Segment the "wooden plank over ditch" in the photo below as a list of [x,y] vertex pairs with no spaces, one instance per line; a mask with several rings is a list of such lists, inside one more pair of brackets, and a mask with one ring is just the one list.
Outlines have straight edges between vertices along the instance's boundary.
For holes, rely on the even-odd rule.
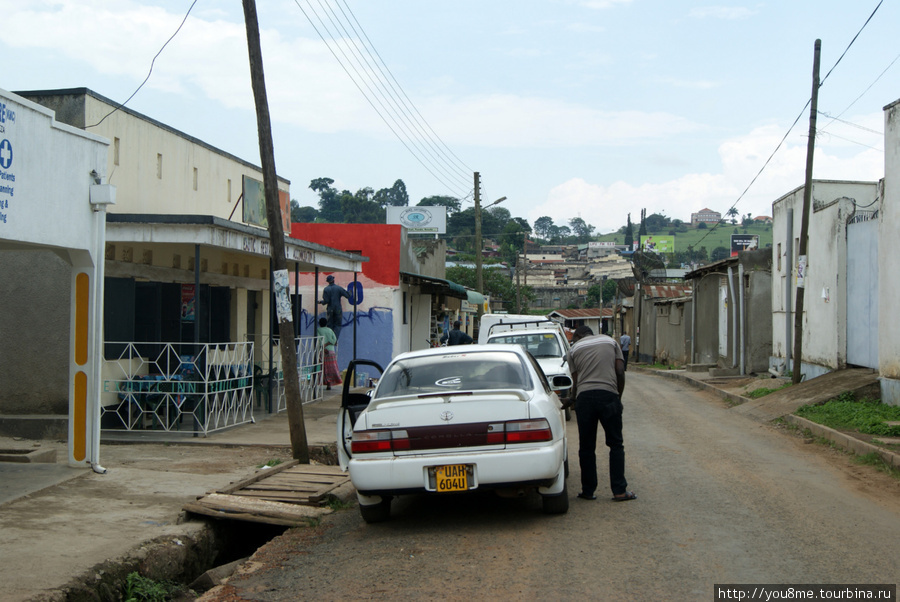
[[200,497],[197,501],[184,505],[184,510],[215,517],[291,526],[307,524],[310,519],[331,511],[323,507],[334,495],[336,489],[349,483],[349,476],[335,466],[301,464],[294,460],[270,469],[262,470],[251,477]]

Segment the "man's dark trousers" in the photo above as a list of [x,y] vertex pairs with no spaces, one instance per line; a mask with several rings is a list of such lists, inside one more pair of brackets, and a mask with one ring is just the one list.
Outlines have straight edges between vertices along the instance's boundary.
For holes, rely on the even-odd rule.
[[582,484],[582,492],[589,495],[594,493],[598,483],[597,472],[596,449],[599,422],[605,433],[605,442],[609,449],[609,468],[611,489],[614,495],[625,493],[627,489],[624,467],[625,459],[622,430],[622,417],[623,407],[618,394],[601,390],[590,390],[578,394],[575,406],[579,437],[579,456]]

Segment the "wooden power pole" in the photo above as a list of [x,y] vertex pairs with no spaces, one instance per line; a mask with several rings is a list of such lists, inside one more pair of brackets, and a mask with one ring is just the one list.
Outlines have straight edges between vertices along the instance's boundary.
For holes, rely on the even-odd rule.
[[294,327],[291,312],[287,264],[284,247],[284,232],[278,194],[271,126],[266,90],[255,0],[243,0],[252,86],[255,100],[269,237],[275,285],[276,310],[278,318],[281,355],[293,458],[307,464],[310,460],[299,388],[296,350],[294,346]]
[[814,46],[814,58],[812,92],[810,110],[810,118],[805,180],[797,269],[797,282],[794,323],[794,341],[792,375],[792,383],[797,384],[801,381],[803,318],[803,314],[805,291],[805,280],[808,268],[807,247],[810,208],[811,204],[812,188],[813,160],[815,145],[818,89],[820,84],[819,79],[821,40],[817,39]]

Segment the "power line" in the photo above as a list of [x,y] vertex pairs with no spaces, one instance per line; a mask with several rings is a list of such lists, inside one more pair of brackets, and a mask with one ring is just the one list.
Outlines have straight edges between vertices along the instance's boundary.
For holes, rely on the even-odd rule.
[[[783,145],[788,136],[812,102],[811,97],[805,105],[774,150],[767,159],[761,168],[725,214],[728,215],[738,204],[767,167],[774,156]],[[859,36],[871,21],[883,2],[883,0],[879,0],[877,5],[834,64],[820,81],[817,87],[821,88],[825,82],[851,48]],[[718,228],[721,222],[718,222],[694,245],[697,246]]]
[[408,101],[409,105],[421,119],[422,122],[441,144],[459,163],[464,169],[463,173],[468,177],[474,170],[466,165],[446,144],[433,129],[408,96],[374,46],[353,12],[344,0],[344,4],[355,22],[360,26],[363,36],[377,56],[379,60],[380,64],[384,66],[391,78],[396,84],[405,99]]
[[187,19],[197,1],[193,0],[187,12],[176,30],[172,35],[162,46],[153,58],[147,75],[143,81],[131,95],[127,99],[101,118],[96,124],[85,126],[85,129],[92,128],[98,126],[108,117],[126,105],[148,81],[152,72],[155,61],[161,54],[166,47],[175,37],[180,31]]
[[[388,106],[391,102],[381,89],[388,90],[387,94],[396,98],[396,94],[392,94],[389,89],[390,85],[371,73],[379,72],[383,74],[376,61],[375,69],[363,56],[355,42],[344,42],[360,66],[371,74],[367,77],[375,86],[380,88],[376,92],[363,76],[318,12],[308,0],[307,5],[312,14],[331,39],[331,44],[299,1],[294,0],[298,7],[342,68],[366,100],[392,132],[416,160],[437,180],[454,193],[458,197],[462,197],[457,186],[451,185],[447,180],[456,182],[458,178],[462,182],[462,176],[449,173],[446,167],[446,160],[444,166],[439,165],[432,159],[423,155],[421,146],[416,142],[416,138],[421,136],[421,128],[413,128],[419,130],[419,136],[410,133],[410,128],[403,125],[398,114],[398,110]],[[322,0],[318,0],[323,12],[336,31],[343,29],[348,39],[353,39],[335,12],[322,6]],[[411,123],[408,114],[395,100],[393,105],[399,108],[399,112],[406,116],[406,123]],[[335,50],[335,46],[343,56],[346,61],[342,61]],[[350,68],[356,73],[357,79],[351,74]],[[440,171],[444,177],[439,176],[434,170]],[[376,106],[376,102],[380,105],[384,113]],[[370,52],[363,46],[364,50],[371,56]],[[370,94],[363,90],[364,85]],[[460,169],[450,164],[453,169]],[[410,145],[414,146],[416,150],[411,149]],[[426,160],[432,166],[426,165]],[[384,102],[377,97],[384,98]],[[402,135],[397,131],[402,130]],[[435,157],[434,153],[428,153]]]
[[[431,149],[420,146],[418,138],[409,128],[415,129],[415,125],[411,123],[408,117],[396,101],[396,94],[392,94],[381,78],[372,75],[373,71],[369,62],[363,55],[354,39],[349,33],[341,20],[335,13],[330,4],[323,4],[323,0],[317,0],[320,7],[336,31],[340,35],[339,29],[343,31],[344,36],[338,35],[338,39],[329,31],[333,42],[339,46],[344,57],[349,60],[353,57],[366,74],[365,77],[351,61],[350,65],[353,70],[364,82],[366,77],[375,87],[375,91],[366,83],[369,92],[375,92],[384,102],[376,98],[377,103],[391,116],[391,120],[401,129],[409,142],[415,146],[418,151],[430,154],[432,158],[436,158]],[[452,180],[455,176],[444,167],[425,157],[428,162],[445,176]],[[326,27],[318,13],[308,2],[312,11],[323,26]],[[341,41],[349,50],[352,56],[348,57],[341,47]]]

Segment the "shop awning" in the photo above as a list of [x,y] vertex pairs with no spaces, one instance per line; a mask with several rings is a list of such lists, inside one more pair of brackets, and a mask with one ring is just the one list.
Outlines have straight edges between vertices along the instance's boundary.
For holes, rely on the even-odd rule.
[[473,305],[478,306],[482,305],[485,301],[485,296],[478,292],[470,289],[466,289],[468,303]]
[[467,289],[459,284],[448,280],[400,271],[401,279],[404,283],[421,286],[423,292],[431,294],[441,294],[461,299],[468,299]]

